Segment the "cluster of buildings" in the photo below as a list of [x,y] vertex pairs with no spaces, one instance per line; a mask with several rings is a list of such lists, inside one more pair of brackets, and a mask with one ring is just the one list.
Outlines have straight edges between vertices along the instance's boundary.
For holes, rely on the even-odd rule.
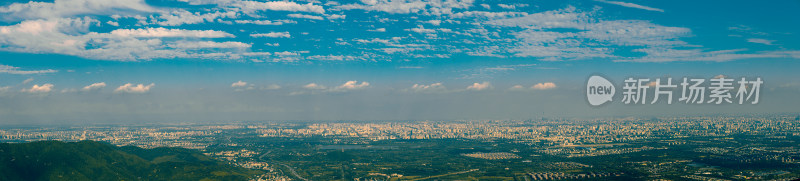
[[521,158],[521,157],[513,153],[503,152],[493,152],[489,153],[478,152],[474,153],[467,153],[461,154],[461,155],[474,158],[478,158],[485,159],[493,160],[512,159],[517,159]]
[[678,138],[696,136],[721,136],[747,133],[768,134],[778,136],[800,136],[800,122],[794,116],[746,117],[721,117],[678,117],[645,119],[629,118],[578,120],[556,119],[526,120],[466,121],[424,121],[392,122],[386,121],[364,122],[328,122],[292,123],[300,126],[282,126],[276,123],[236,123],[217,125],[190,125],[122,126],[54,127],[50,128],[0,128],[0,140],[5,142],[22,141],[53,140],[71,141],[88,139],[107,142],[118,145],[131,145],[147,148],[165,146],[182,147],[196,149],[202,149],[221,134],[235,130],[248,135],[256,135],[262,137],[305,137],[320,136],[328,138],[348,138],[369,141],[399,139],[438,139],[453,138],[479,140],[492,140],[505,139],[520,143],[555,145],[600,144],[609,143],[622,143],[653,139]]
[[605,173],[607,172],[596,173],[592,172],[588,173],[578,173],[576,174],[560,172],[542,172],[540,173],[528,173],[527,175],[533,180],[562,180],[569,179],[567,180],[586,179],[595,179],[599,178],[615,176],[621,175],[624,173]]
[[644,151],[658,149],[666,149],[665,147],[657,148],[646,146],[640,147],[617,148],[599,149],[578,147],[563,147],[551,149],[544,149],[539,152],[551,155],[567,157],[586,157],[606,155],[610,155],[623,154]]
[[167,147],[180,147],[200,150],[204,149],[215,141],[218,135],[228,130],[242,128],[239,126],[226,125],[208,126],[186,126],[159,125],[155,126],[90,126],[82,127],[78,126],[70,127],[50,127],[28,128],[0,128],[0,141],[5,142],[25,142],[45,140],[71,141],[90,140],[107,142],[119,146],[135,146],[144,148]]
[[557,119],[551,120],[508,120],[486,121],[429,121],[395,122],[311,123],[304,127],[298,128],[266,128],[256,129],[256,133],[262,137],[307,137],[316,136],[346,138],[359,138],[372,141],[381,140],[404,139],[434,139],[457,138],[479,140],[485,140],[508,139],[516,142],[533,144],[540,143],[552,145],[621,143],[653,139],[676,138],[695,136],[720,136],[746,133],[783,134],[791,136],[800,136],[800,122],[793,116],[777,116],[750,118],[746,117],[710,117],[678,117],[645,119],[631,118],[576,120]]

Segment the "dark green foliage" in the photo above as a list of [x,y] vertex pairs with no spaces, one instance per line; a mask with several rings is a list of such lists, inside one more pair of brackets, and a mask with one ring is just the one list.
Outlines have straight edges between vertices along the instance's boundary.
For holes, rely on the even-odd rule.
[[350,161],[355,158],[352,154],[349,153],[336,150],[337,151],[331,151],[327,152],[326,157],[327,155],[327,159],[331,160],[340,161]]
[[205,180],[245,180],[261,172],[237,167],[220,162],[193,150],[178,148],[166,148],[144,149],[136,147],[118,147],[108,144],[92,141],[72,142],[68,143],[56,141],[39,141],[28,143],[0,143],[0,180]]

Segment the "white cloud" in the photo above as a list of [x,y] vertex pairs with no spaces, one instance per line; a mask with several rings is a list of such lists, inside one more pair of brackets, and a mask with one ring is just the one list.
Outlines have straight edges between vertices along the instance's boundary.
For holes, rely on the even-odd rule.
[[196,24],[206,22],[212,22],[219,21],[223,18],[237,18],[238,14],[234,11],[221,12],[217,11],[218,12],[207,13],[203,14],[198,12],[194,13],[181,9],[165,13],[164,13],[157,17],[159,20],[155,23],[162,26],[177,26],[185,24]]
[[86,86],[81,89],[81,91],[92,91],[101,89],[107,86],[105,82],[100,82],[98,83],[94,83],[90,85]]
[[145,93],[149,92],[151,88],[155,86],[155,84],[153,83],[146,85],[140,84],[134,85],[130,83],[127,83],[117,88],[114,92],[117,93]]
[[518,7],[524,7],[527,5],[519,4],[498,4],[498,6],[504,9],[516,9]]
[[303,14],[289,14],[286,16],[293,18],[311,19],[314,20],[324,20],[324,18],[320,16],[309,15]]
[[[749,26],[743,25],[740,24],[740,25],[728,27],[728,30],[732,31],[736,33],[739,33],[751,35],[764,36],[770,35],[770,33],[763,32],[755,29],[755,28]],[[734,36],[742,36],[737,34],[737,35]]]
[[632,50],[635,52],[642,52],[647,54],[647,56],[613,60],[619,62],[661,62],[684,61],[713,61],[720,62],[744,59],[763,58],[793,58],[795,59],[800,58],[800,51],[763,51],[752,53],[742,53],[748,49],[736,49],[712,51],[705,51],[702,49],[684,49],[662,48],[653,47],[655,48],[645,48]]
[[314,55],[312,56],[306,57],[307,59],[312,60],[334,61],[346,61],[361,60],[365,59],[362,57],[351,56],[339,55]]
[[380,43],[388,45],[392,45],[393,44],[392,40],[376,38],[372,38],[374,39],[354,39],[355,42],[362,43]]
[[307,89],[316,90],[326,89],[326,87],[322,85],[319,85],[315,83],[310,83],[308,84],[303,86],[303,88]]
[[245,1],[237,1],[232,5],[241,9],[242,11],[250,13],[257,11],[269,10],[276,11],[306,12],[324,14],[325,12],[324,8],[319,5],[315,5],[311,3],[305,4],[299,4],[294,2],[282,1],[267,2]]
[[326,17],[330,20],[341,19],[345,19],[346,17],[346,15],[332,14],[334,15],[329,15]]
[[519,91],[526,90],[524,86],[520,85],[515,85],[511,87],[508,89],[514,91]]
[[768,45],[773,45],[774,40],[770,40],[757,38],[751,38],[746,40],[748,41],[748,42],[761,44]]
[[623,2],[617,1],[596,0],[594,1],[600,2],[617,5],[626,7],[639,9],[651,11],[664,12],[664,10],[662,9],[645,6],[632,3]]
[[47,93],[53,90],[54,85],[52,84],[47,83],[40,86],[41,85],[34,85],[29,89],[24,89],[20,90],[23,92],[32,93]]
[[432,24],[433,25],[438,26],[440,25],[442,21],[440,20],[427,20],[429,21],[424,21],[424,23]]
[[616,20],[614,21],[601,21],[587,26],[589,31],[579,34],[579,36],[599,41],[612,43],[617,45],[626,46],[678,46],[687,45],[687,43],[677,39],[680,37],[691,35],[691,29],[680,27],[669,27],[653,24],[647,21],[629,20]]
[[0,13],[5,20],[38,19],[42,19],[68,17],[79,15],[93,14],[94,15],[105,15],[131,13],[142,12],[153,12],[158,10],[146,4],[145,0],[56,0],[52,2],[37,2],[31,1],[27,3],[13,3],[4,7],[0,7]]
[[538,83],[528,88],[522,85],[515,85],[509,88],[510,91],[522,91],[541,90],[547,90],[557,88],[557,86],[555,83],[551,82],[546,82],[542,83]]
[[231,87],[235,88],[244,87],[248,85],[248,83],[246,82],[244,82],[240,80],[237,82],[235,82],[231,84]]
[[274,54],[278,56],[295,56],[299,55],[298,53],[294,52],[285,51],[283,52],[275,52]]
[[524,16],[529,14],[528,13],[522,12],[498,12],[478,11],[464,11],[466,12],[461,12],[452,14],[451,17],[456,18],[466,18],[475,17],[492,19],[501,18],[520,16]]
[[401,90],[405,92],[422,93],[444,93],[449,92],[446,87],[441,84],[443,83],[433,83],[428,85],[420,84],[415,84],[411,87],[407,89],[406,89]]
[[531,89],[538,90],[542,90],[553,89],[557,87],[556,84],[555,84],[551,82],[546,82],[544,83],[538,83],[532,86]]
[[336,92],[342,92],[352,90],[356,90],[363,89],[369,86],[371,84],[368,82],[363,82],[359,83],[358,81],[348,81],[341,85],[330,89],[329,91]]
[[231,84],[231,87],[234,88],[235,91],[255,90],[256,88],[254,84],[251,84],[240,80],[237,82],[235,82]]
[[474,83],[466,88],[467,90],[480,91],[490,89],[492,88],[492,84],[491,86],[490,82],[484,82],[480,83]]
[[[488,21],[487,24],[504,27],[519,27],[524,29],[510,34],[515,36],[517,40],[514,45],[506,49],[507,52],[519,57],[539,57],[543,60],[572,60],[592,58],[617,58],[610,45],[621,46],[673,47],[678,46],[690,46],[677,38],[691,35],[691,31],[687,28],[677,27],[669,27],[653,24],[647,21],[633,20],[600,20],[595,18],[594,12],[582,12],[573,7],[537,13],[515,18],[510,18]],[[556,28],[573,29],[577,32],[552,31]]]
[[343,84],[338,86],[329,88],[325,86],[314,83],[310,83],[306,85],[303,86],[304,89],[312,90],[310,91],[296,91],[291,93],[290,95],[297,95],[310,93],[313,94],[324,92],[343,92],[355,90],[358,90],[366,88],[370,86],[370,83],[366,82],[350,81],[348,81]]
[[295,24],[298,22],[291,20],[276,20],[272,21],[268,20],[236,20],[233,22],[236,22],[238,24],[247,24],[266,25],[276,25],[291,24]]
[[49,69],[45,70],[21,70],[19,69],[21,68],[12,66],[4,65],[0,64],[0,73],[17,74],[23,75],[30,74],[37,74],[52,73],[59,72],[56,70]]
[[262,37],[279,38],[290,38],[291,36],[289,32],[269,32],[271,33],[259,34],[251,34],[250,36],[255,38]]
[[417,28],[405,29],[407,31],[412,31],[418,33],[436,33],[436,30],[432,29],[427,29],[425,28],[421,25],[420,24]]
[[[90,57],[96,59],[112,58],[121,59],[134,59],[141,52],[149,52],[141,56],[156,56],[164,52],[156,53],[150,51],[149,47],[160,43],[160,41],[150,40],[141,40],[130,37],[122,37],[105,33],[92,33],[80,35],[82,33],[88,32],[89,26],[98,22],[92,18],[72,19],[33,20],[23,21],[18,24],[9,26],[0,26],[0,39],[5,40],[0,42],[0,49],[6,51],[36,53],[49,53],[73,55],[84,57]],[[87,49],[86,43],[93,42],[95,49]]]
[[27,84],[33,81],[35,79],[31,78],[27,78],[29,79],[25,79],[22,83],[23,84]]
[[572,28],[576,29],[583,28],[583,25],[587,24],[590,16],[586,13],[577,11],[575,7],[571,6],[563,9],[547,11],[539,13],[531,14],[522,17],[510,18],[489,21],[487,24],[500,26],[517,27],[533,29],[552,28]]
[[191,5],[198,5],[215,4],[229,4],[235,2],[242,1],[240,0],[176,0],[182,2],[186,2],[190,4]]
[[235,36],[227,32],[212,30],[194,30],[172,29],[168,29],[161,27],[157,28],[137,29],[119,29],[111,31],[110,34],[123,37],[179,37],[202,38],[218,38],[233,37]]
[[249,44],[245,44],[247,43],[229,41],[225,42],[203,41],[180,41],[182,42],[178,42],[171,44],[168,45],[169,47],[183,49],[191,49],[212,48],[249,48],[252,46]]
[[409,47],[406,47],[402,48],[380,48],[381,51],[388,54],[393,54],[397,53],[408,54],[413,51],[419,51],[424,50],[421,48]]
[[[572,7],[529,14],[520,9],[526,4],[491,4],[495,11],[470,7],[477,4],[471,0],[368,0],[352,3],[322,5],[317,1],[292,2],[288,1],[267,2],[236,0],[179,0],[193,4],[217,4],[219,7],[178,9],[157,9],[150,7],[142,0],[121,0],[114,2],[95,0],[57,0],[53,3],[32,2],[23,4],[17,3],[0,7],[0,19],[26,16],[51,17],[42,19],[28,20],[0,27],[0,51],[46,54],[61,54],[93,59],[133,61],[157,59],[198,59],[264,62],[315,60],[401,60],[450,57],[459,54],[500,57],[534,57],[544,60],[604,59],[622,61],[688,61],[701,60],[722,61],[751,57],[785,57],[791,54],[744,51],[735,53],[713,52],[709,49],[693,50],[699,45],[692,45],[679,39],[693,36],[689,28],[661,26],[650,21],[634,20],[613,20],[613,16],[602,16],[600,7],[582,10]],[[396,13],[413,13],[405,19],[375,17],[374,21],[391,25],[400,21],[415,22],[421,25],[404,30],[422,34],[396,32],[399,40],[393,40],[389,37],[381,37],[385,46],[365,46],[346,40],[336,42],[338,46],[326,46],[330,34],[320,33],[301,37],[321,43],[316,49],[353,47],[355,54],[345,55],[282,55],[252,54],[250,48],[262,50],[265,41],[254,45],[246,38],[234,41],[216,41],[211,38],[231,38],[237,36],[281,38],[293,38],[287,30],[263,30],[254,32],[248,29],[219,31],[219,26],[196,26],[198,30],[177,29],[157,26],[174,26],[207,22],[265,25],[280,25],[303,20],[265,20],[271,18],[305,18],[320,20],[341,19],[354,12],[348,10]],[[378,24],[356,21],[365,31],[382,32],[387,31]],[[84,2],[87,8],[67,11],[57,4]],[[625,2],[597,0],[603,3],[646,9],[650,7]],[[51,15],[27,13],[20,11],[26,9],[32,11],[54,9]],[[775,41],[755,38],[746,41],[770,45]],[[668,56],[658,54],[672,50],[683,54]],[[267,47],[263,51],[292,51]],[[618,55],[638,55],[647,54],[643,57],[619,57]],[[260,11],[289,11],[283,13],[273,14]],[[283,49],[293,46],[282,41]],[[633,49],[638,53],[623,54]],[[687,55],[701,56],[695,60]],[[120,24],[125,28],[113,30]],[[95,15],[114,15],[110,18]],[[440,29],[442,22],[449,26]],[[105,33],[93,32],[99,28]],[[357,56],[368,53],[369,57]],[[269,46],[278,44],[270,41]],[[141,23],[131,25],[135,20]],[[86,18],[73,18],[79,15]],[[648,10],[664,10],[653,8]]]
[[379,28],[375,29],[368,30],[366,31],[379,32],[386,32],[386,29],[384,28]]
[[346,4],[335,7],[344,10],[360,9],[368,11],[380,11],[390,13],[402,14],[415,13],[420,13],[428,15],[434,15],[451,14],[453,9],[466,9],[472,6],[473,0],[458,0],[436,1],[410,0],[362,0],[362,3]]

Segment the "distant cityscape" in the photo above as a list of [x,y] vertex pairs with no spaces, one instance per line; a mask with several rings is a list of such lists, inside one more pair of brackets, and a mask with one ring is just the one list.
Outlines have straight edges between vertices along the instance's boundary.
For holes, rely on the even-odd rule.
[[[788,180],[800,178],[800,116],[787,114],[777,114],[746,117],[736,116],[713,116],[599,119],[580,120],[555,118],[544,118],[532,120],[438,121],[348,121],[306,122],[299,121],[245,122],[217,124],[118,125],[53,127],[7,127],[0,129],[0,137],[3,142],[28,142],[44,140],[76,141],[91,140],[106,142],[118,146],[135,146],[143,148],[178,147],[199,150],[205,154],[230,163],[248,168],[264,170],[268,172],[252,180],[411,180],[425,178],[453,179],[486,175],[494,166],[484,165],[462,170],[437,170],[429,173],[401,172],[400,166],[390,166],[377,158],[360,158],[359,154],[379,154],[400,151],[413,152],[430,144],[432,148],[441,147],[442,153],[430,153],[449,155],[468,162],[514,162],[500,170],[511,170],[504,176],[516,180],[548,180],[615,177],[642,179],[735,180],[740,179],[761,179]],[[331,168],[306,168],[303,164],[314,164],[315,155],[349,154],[324,158],[336,159],[344,157],[333,170],[341,170],[341,174],[328,173]],[[424,166],[437,164],[418,160]],[[754,167],[732,167],[728,165],[750,165]],[[355,170],[345,173],[342,169],[347,167]],[[608,163],[612,160],[624,160],[618,163]],[[452,141],[457,148],[447,146]],[[758,166],[767,163],[774,166]]]

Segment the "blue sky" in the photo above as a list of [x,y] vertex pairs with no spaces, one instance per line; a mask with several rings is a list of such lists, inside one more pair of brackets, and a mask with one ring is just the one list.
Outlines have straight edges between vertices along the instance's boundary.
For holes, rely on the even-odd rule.
[[[408,1],[365,0],[359,1],[145,0],[56,0],[52,1],[5,1],[0,3],[0,114],[4,123],[111,122],[250,120],[429,119],[524,119],[545,116],[579,117],[724,113],[759,113],[794,112],[800,104],[796,94],[800,93],[799,68],[800,50],[798,1],[727,1],[723,3],[716,1],[482,1],[478,0]],[[617,104],[599,108],[588,107],[581,92],[587,77],[598,72],[618,82],[628,77],[696,77],[709,78],[719,75],[734,77],[763,77],[765,81],[762,104],[754,105],[660,105],[634,106]]]

